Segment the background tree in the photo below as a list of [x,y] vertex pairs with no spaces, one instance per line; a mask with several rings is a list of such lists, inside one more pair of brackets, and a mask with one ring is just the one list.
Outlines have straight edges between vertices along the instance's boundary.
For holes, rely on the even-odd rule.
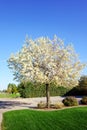
[[39,38],[35,40],[29,39],[27,37],[24,45],[18,53],[14,54],[12,54],[8,61],[9,68],[13,70],[14,78],[15,79],[19,81],[27,81],[45,83],[46,85],[46,92],[47,106],[49,109],[50,105],[50,96],[49,91],[50,83],[54,82],[55,83],[59,85],[59,86],[72,87],[78,84],[78,80],[80,75],[80,71],[84,68],[84,64],[82,64],[79,60],[77,55],[74,50],[74,48],[70,45],[64,46],[64,42],[56,36],[54,36],[54,38],[52,40],[48,38],[44,37]]
[[87,94],[87,76],[85,75],[86,76],[81,76],[79,80],[78,81],[78,85],[75,87],[69,90],[65,95],[66,96],[86,96]]
[[15,84],[11,83],[9,83],[7,88],[7,92],[10,94],[17,93],[18,91],[17,86]]
[[81,87],[79,88],[85,89],[86,88],[87,90],[87,76],[81,76],[81,78],[80,78],[78,87]]
[[7,89],[7,93],[11,94],[12,92],[12,86],[9,82]]
[[81,76],[80,80],[79,81],[79,85],[78,83],[77,90],[79,91],[80,95],[85,95],[83,96],[87,95],[87,76],[85,75],[86,76]]

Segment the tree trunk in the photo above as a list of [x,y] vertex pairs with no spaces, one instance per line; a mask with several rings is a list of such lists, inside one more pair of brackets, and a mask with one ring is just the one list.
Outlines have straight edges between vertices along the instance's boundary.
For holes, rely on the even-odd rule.
[[46,107],[49,108],[50,108],[50,95],[49,88],[49,84],[46,84]]

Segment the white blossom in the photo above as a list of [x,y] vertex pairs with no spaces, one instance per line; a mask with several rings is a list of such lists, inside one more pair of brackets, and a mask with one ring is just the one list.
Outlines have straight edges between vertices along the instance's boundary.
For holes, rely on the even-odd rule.
[[34,82],[50,83],[53,82],[57,83],[58,85],[62,85],[72,87],[78,84],[78,78],[79,80],[81,70],[85,67],[85,64],[81,63],[72,45],[65,46],[64,43],[64,41],[60,39],[56,36],[54,36],[53,40],[52,40],[48,38],[42,37],[35,40],[29,39],[27,38],[24,45],[18,53],[14,54],[12,54],[8,61],[9,68],[13,70],[14,78],[20,81],[24,80],[28,80]]

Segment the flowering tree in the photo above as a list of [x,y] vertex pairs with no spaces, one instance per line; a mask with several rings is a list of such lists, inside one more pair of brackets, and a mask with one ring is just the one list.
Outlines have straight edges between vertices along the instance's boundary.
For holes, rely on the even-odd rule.
[[35,40],[29,39],[27,37],[24,45],[18,53],[14,54],[12,54],[8,61],[9,68],[13,70],[14,78],[18,80],[19,81],[25,81],[38,82],[45,83],[46,85],[46,89],[47,105],[48,109],[50,106],[50,98],[49,91],[50,83],[53,82],[54,82],[59,85],[67,87],[72,87],[78,84],[78,79],[80,76],[80,71],[84,68],[84,64],[81,63],[78,58],[77,54],[76,54],[72,45],[69,45],[65,46],[63,40],[60,39],[55,36],[54,37],[52,40],[48,38],[44,37],[39,38]]

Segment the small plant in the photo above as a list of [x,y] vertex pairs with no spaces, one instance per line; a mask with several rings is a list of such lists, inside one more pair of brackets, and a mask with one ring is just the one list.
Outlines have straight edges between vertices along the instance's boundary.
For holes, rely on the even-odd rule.
[[57,102],[53,104],[51,104],[51,108],[59,109],[64,107],[64,104],[61,102]]
[[41,109],[46,108],[46,103],[42,101],[39,101],[41,102],[37,104],[37,107]]
[[81,103],[85,105],[87,105],[87,96],[86,96],[82,98]]
[[70,96],[66,97],[65,100],[64,98],[62,102],[63,102],[65,106],[77,106],[78,104],[78,102],[76,98],[72,96]]

